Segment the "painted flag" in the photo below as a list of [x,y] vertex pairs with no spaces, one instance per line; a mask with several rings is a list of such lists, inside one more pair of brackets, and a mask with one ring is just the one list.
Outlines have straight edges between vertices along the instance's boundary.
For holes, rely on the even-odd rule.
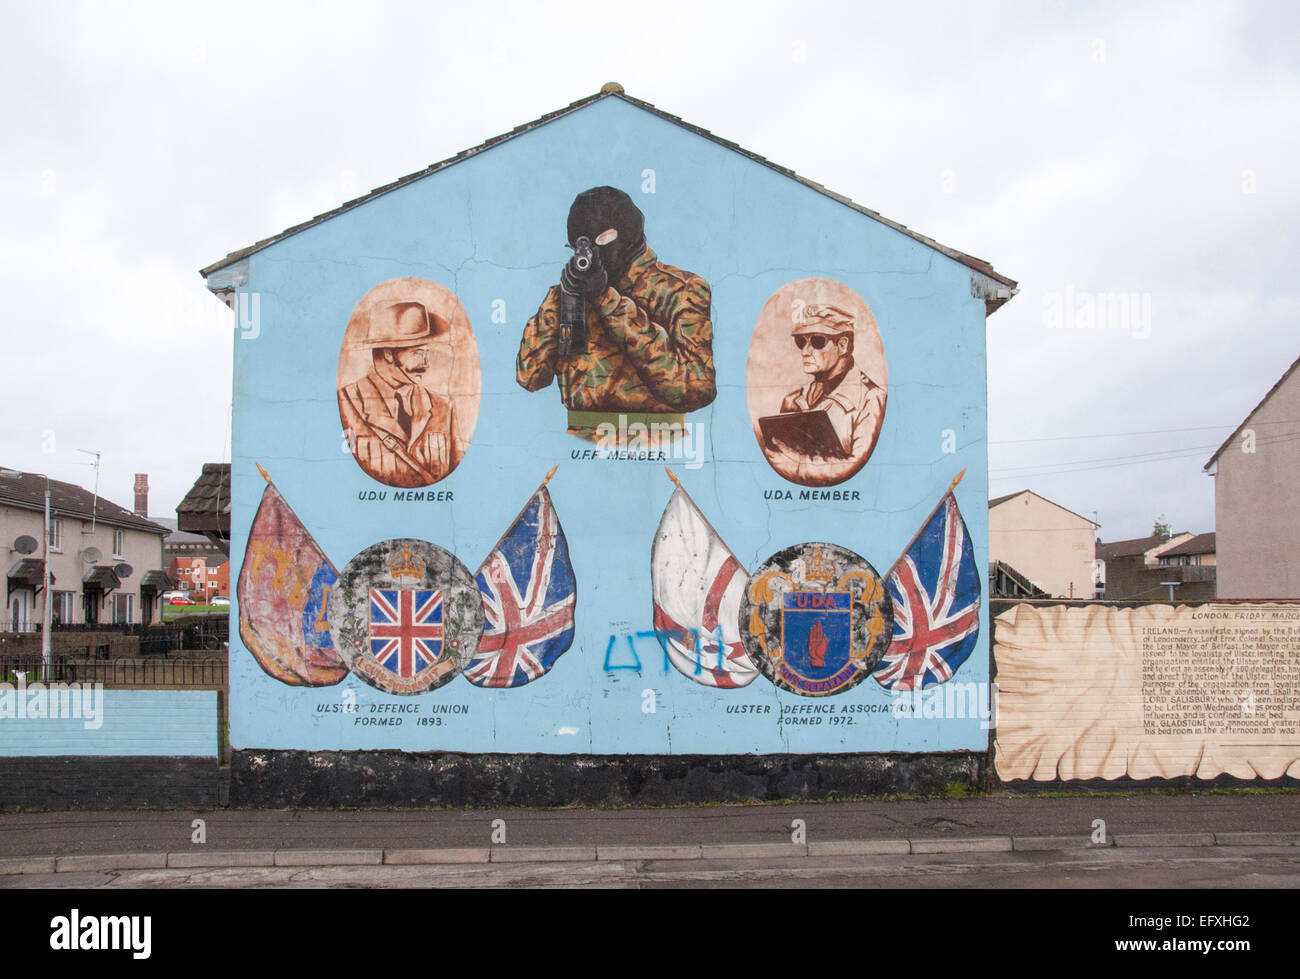
[[892,641],[872,675],[883,687],[892,691],[910,691],[946,682],[970,655],[979,638],[980,577],[975,564],[972,545],[951,488],[886,577],[886,586],[893,602],[894,622]]
[[481,687],[504,688],[521,686],[546,674],[572,643],[575,632],[576,581],[564,534],[544,483],[477,571],[476,580],[483,598],[485,626],[476,657],[462,671],[471,682]]
[[438,660],[443,644],[443,592],[439,590],[411,589],[370,589],[370,621],[369,632],[370,654],[386,670],[404,679],[411,679],[433,665]]
[[322,686],[337,684],[350,672],[347,665],[334,649],[326,614],[329,593],[339,578],[335,568],[259,465],[267,484],[251,527],[237,586],[240,637],[266,673],[291,685]]
[[744,650],[739,629],[739,608],[750,577],[679,484],[666,506],[653,543],[651,557],[655,631],[670,661],[680,673],[703,685],[722,688],[744,687],[760,675],[757,667]]

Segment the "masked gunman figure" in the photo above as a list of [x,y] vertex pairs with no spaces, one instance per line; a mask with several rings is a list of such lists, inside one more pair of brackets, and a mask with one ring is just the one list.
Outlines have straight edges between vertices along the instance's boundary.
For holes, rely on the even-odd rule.
[[702,277],[662,263],[644,241],[644,216],[626,193],[611,187],[598,187],[579,194],[568,215],[568,244],[575,253],[524,330],[517,362],[516,382],[529,391],[541,390],[557,378],[563,403],[569,410],[569,433],[593,440],[601,423],[618,423],[621,414],[631,422],[668,425],[684,423],[684,413],[709,405],[716,395],[712,342],[710,286]]
[[371,351],[372,365],[365,377],[338,390],[340,415],[358,462],[370,476],[393,487],[422,487],[440,481],[457,466],[463,448],[455,442],[451,399],[431,393],[420,381],[429,368],[429,342],[450,335],[450,325],[417,301],[385,303],[372,311],[364,345]]

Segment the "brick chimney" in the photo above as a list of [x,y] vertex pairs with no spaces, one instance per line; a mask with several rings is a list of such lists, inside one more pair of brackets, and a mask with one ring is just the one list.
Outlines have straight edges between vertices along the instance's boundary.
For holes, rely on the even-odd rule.
[[148,479],[147,474],[135,474],[134,483],[135,502],[134,507],[134,513],[141,517],[148,518]]

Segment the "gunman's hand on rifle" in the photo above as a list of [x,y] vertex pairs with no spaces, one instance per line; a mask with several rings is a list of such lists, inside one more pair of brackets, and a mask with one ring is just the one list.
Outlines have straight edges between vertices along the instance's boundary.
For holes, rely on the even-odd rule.
[[560,280],[561,289],[571,295],[594,299],[602,295],[608,285],[608,275],[601,262],[599,253],[586,238],[582,236],[575,244],[574,254],[563,270]]

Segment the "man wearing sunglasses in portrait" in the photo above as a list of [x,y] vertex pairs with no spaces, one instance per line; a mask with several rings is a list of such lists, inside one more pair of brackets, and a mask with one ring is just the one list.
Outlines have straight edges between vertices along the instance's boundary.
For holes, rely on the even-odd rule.
[[809,446],[780,445],[794,471],[787,475],[806,485],[825,485],[842,481],[859,469],[876,444],[884,412],[885,390],[855,365],[853,356],[855,320],[849,312],[831,305],[808,304],[792,332],[793,340],[801,358],[803,371],[811,377],[809,383],[783,398],[781,413],[825,412],[836,442],[810,451]]

